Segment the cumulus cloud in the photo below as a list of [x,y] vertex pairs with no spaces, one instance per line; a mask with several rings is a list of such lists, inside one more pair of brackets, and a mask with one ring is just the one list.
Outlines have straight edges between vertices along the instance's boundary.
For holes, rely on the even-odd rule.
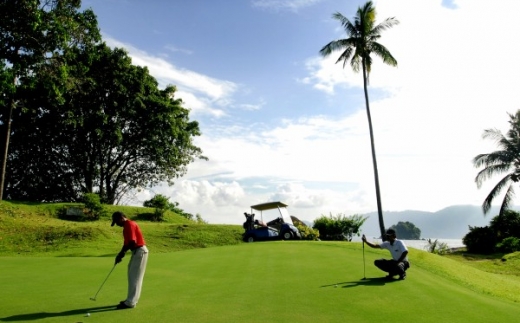
[[[500,6],[509,8],[498,15],[489,15],[493,3],[481,0],[457,0],[448,8],[435,0],[378,0],[376,4],[379,20],[395,16],[402,24],[384,32],[381,42],[393,53],[399,64],[397,68],[386,66],[375,57],[370,80],[370,100],[383,205],[383,210],[417,209],[427,211],[436,211],[451,204],[481,204],[494,182],[486,183],[482,189],[477,190],[474,180],[477,171],[470,162],[476,154],[493,151],[494,145],[481,139],[482,130],[490,128],[508,129],[508,112],[517,111],[520,95],[516,88],[520,72],[520,62],[510,55],[518,50],[514,40],[516,13],[520,11],[520,2],[503,0]],[[291,214],[311,221],[321,214],[336,213],[364,213],[376,210],[373,170],[366,112],[363,107],[350,114],[335,116],[319,115],[283,120],[275,126],[255,123],[256,132],[238,124],[215,125],[205,131],[203,136],[196,138],[196,144],[202,148],[209,161],[197,161],[189,166],[189,174],[168,191],[190,213],[200,213],[212,223],[241,223],[249,205],[280,199],[290,205]],[[351,88],[362,93],[362,75],[335,63],[335,56],[325,59],[315,56],[308,58],[305,68],[307,75],[300,79],[312,91],[325,93],[333,97]],[[218,98],[231,99],[232,88],[224,88],[207,95],[207,102],[200,100],[201,109]],[[337,30],[331,39],[343,36]],[[500,26],[501,33],[489,26]]]
[[109,46],[123,48],[127,50],[132,59],[132,63],[136,65],[148,67],[150,74],[154,76],[162,87],[173,83],[178,88],[180,96],[185,103],[187,108],[191,109],[194,114],[208,114],[217,117],[225,115],[224,110],[214,107],[217,106],[222,107],[229,101],[231,96],[237,91],[238,85],[231,81],[219,80],[190,70],[179,68],[161,57],[155,56],[148,53],[129,44],[123,43],[108,36],[105,36],[105,40]]

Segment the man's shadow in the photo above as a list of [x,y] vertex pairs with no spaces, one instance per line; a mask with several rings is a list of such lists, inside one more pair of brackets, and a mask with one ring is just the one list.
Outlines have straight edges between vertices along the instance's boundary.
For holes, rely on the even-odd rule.
[[14,315],[2,318],[0,318],[0,321],[10,322],[15,321],[27,321],[36,320],[54,317],[81,315],[85,316],[88,313],[96,313],[108,311],[117,310],[116,305],[112,305],[110,306],[91,307],[85,308],[72,310],[60,312],[41,312],[25,314]]
[[390,279],[386,277],[377,277],[375,278],[364,278],[359,280],[347,282],[340,282],[332,284],[320,286],[323,288],[328,287],[335,287],[348,288],[360,286],[383,286],[389,283],[393,283],[393,282],[399,281],[395,279]]

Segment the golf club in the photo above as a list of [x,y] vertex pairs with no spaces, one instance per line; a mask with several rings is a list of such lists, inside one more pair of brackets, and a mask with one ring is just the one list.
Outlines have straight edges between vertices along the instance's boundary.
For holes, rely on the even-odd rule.
[[363,252],[363,261],[364,275],[363,280],[366,280],[366,276],[365,261],[365,251],[364,253],[365,247],[365,243],[363,239],[363,248],[362,246]]
[[114,269],[116,265],[115,263],[114,265],[105,279],[99,288],[94,297],[90,298],[91,299],[89,300],[96,301],[97,296],[100,291],[107,280],[111,274]]

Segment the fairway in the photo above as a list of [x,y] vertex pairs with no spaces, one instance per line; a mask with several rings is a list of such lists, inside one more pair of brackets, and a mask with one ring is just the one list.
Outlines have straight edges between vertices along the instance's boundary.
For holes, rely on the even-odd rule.
[[151,251],[140,303],[134,310],[115,310],[114,306],[126,296],[126,258],[115,269],[94,301],[90,301],[113,266],[113,257],[0,257],[0,283],[2,290],[0,297],[0,322],[253,322],[376,322],[393,318],[407,322],[515,322],[520,316],[520,306],[515,302],[474,291],[443,275],[438,275],[423,266],[414,264],[414,259],[425,257],[423,251],[411,250],[412,266],[405,281],[387,281],[381,278],[384,274],[373,266],[373,260],[387,255],[379,250],[365,250],[367,279],[363,280],[363,261],[361,243],[282,241],[276,242],[247,244],[155,254]]

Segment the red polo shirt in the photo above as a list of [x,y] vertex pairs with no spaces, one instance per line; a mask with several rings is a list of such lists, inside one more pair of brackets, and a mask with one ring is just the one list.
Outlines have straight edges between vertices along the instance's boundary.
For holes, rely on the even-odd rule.
[[124,245],[129,246],[133,240],[136,244],[132,247],[135,248],[141,247],[145,245],[145,241],[142,234],[140,229],[136,222],[129,220],[125,221],[124,220],[123,227]]

